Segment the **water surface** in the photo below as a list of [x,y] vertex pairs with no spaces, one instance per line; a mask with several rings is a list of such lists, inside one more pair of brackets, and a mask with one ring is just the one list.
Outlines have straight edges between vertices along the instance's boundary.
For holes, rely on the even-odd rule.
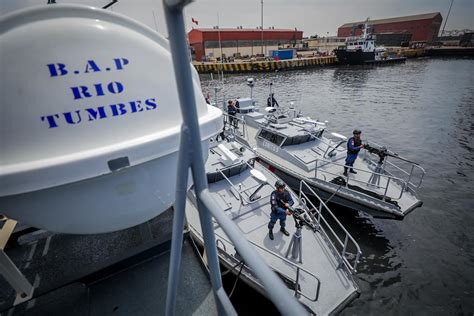
[[[269,92],[271,82],[276,99],[281,103],[295,102],[305,113],[320,120],[329,120],[328,129],[349,136],[355,127],[363,131],[362,138],[371,139],[421,164],[427,173],[418,195],[425,204],[401,221],[375,219],[346,209],[333,207],[335,212],[361,245],[363,255],[356,278],[362,294],[343,311],[342,315],[395,315],[408,314],[441,315],[472,315],[474,311],[474,81],[474,59],[420,59],[408,60],[405,64],[371,68],[352,66],[312,69],[301,71],[251,75],[255,78],[254,97],[263,105]],[[248,97],[251,91],[245,84],[248,75],[225,76],[224,89],[219,93],[226,98]],[[208,75],[201,75],[204,93],[214,94]]]

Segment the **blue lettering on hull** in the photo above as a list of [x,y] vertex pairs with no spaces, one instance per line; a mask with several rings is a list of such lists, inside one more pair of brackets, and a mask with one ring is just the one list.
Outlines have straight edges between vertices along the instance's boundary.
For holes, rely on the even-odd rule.
[[[91,107],[83,109],[79,109],[60,113],[45,115],[40,117],[41,121],[50,129],[70,125],[75,125],[136,113],[156,110],[158,106],[156,98],[149,98],[144,100],[135,100],[124,103],[117,103],[104,106]],[[109,64],[102,65],[91,59],[87,60],[83,66],[84,71],[82,72],[76,69],[81,69],[81,67],[72,67],[63,63],[52,63],[46,65],[49,73],[50,78],[69,76],[86,75],[112,70],[121,71],[131,62],[127,59],[128,58],[113,58]],[[120,82],[116,81],[111,81],[107,83],[95,83],[91,85],[78,85],[70,88],[72,93],[72,101],[87,99],[91,101],[95,98],[110,95],[117,95],[122,93],[125,89],[124,85]]]
[[[140,112],[158,110],[158,105],[155,98],[149,98],[143,101],[141,100],[136,100],[125,103],[118,103],[105,106],[100,106],[92,108],[87,108],[79,110],[70,111],[58,114],[45,115],[41,117],[41,121],[45,122],[48,128],[56,128],[69,125],[77,125],[89,122],[97,121],[110,118],[129,115]],[[141,107],[144,102],[145,106]]]

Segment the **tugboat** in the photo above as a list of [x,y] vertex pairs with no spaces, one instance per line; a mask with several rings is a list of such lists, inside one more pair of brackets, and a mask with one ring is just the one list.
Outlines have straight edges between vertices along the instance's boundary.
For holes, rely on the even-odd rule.
[[345,47],[338,48],[334,51],[340,64],[347,64],[351,65],[362,64],[377,64],[390,63],[405,62],[406,58],[404,57],[394,57],[389,55],[385,47],[381,46],[376,47],[375,43],[376,35],[368,33],[369,27],[367,22],[365,22],[362,36],[353,36],[346,38]]

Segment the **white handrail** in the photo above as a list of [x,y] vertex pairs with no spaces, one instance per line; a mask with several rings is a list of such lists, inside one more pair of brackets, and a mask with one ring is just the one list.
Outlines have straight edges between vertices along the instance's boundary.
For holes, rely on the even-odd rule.
[[[235,133],[235,130],[240,130],[239,126],[242,126],[242,137],[245,138],[247,137],[247,127],[246,123],[244,119],[236,116],[230,115],[227,113],[223,113],[224,121],[224,125],[228,124],[230,127],[234,129],[234,132],[232,133]],[[235,124],[238,126],[236,127],[232,125],[234,124],[230,123],[230,117],[231,117],[239,123],[241,124]]]
[[[407,185],[406,189],[408,189],[408,184],[412,185],[414,191],[420,187],[426,173],[425,169],[419,165],[415,163],[406,161],[406,163],[410,164],[411,169],[410,172],[407,171],[394,163],[390,161],[388,161],[388,157],[386,157],[385,162],[385,164],[387,164],[406,174],[408,177],[406,181]],[[413,173],[415,169],[417,169],[421,171],[421,175],[419,180],[417,184],[414,183],[410,181],[413,176]],[[364,158],[376,164],[378,164],[373,160],[371,159],[369,154],[366,152],[364,152]],[[375,145],[378,147],[382,148],[383,146],[372,141],[370,141],[370,143]]]
[[[319,278],[313,273],[282,256],[272,251],[265,248],[250,240],[248,240],[250,244],[256,247],[277,258],[289,265],[296,270],[295,287],[295,297],[300,295],[314,302],[316,302],[319,297],[320,290],[321,286],[321,282]],[[317,281],[316,291],[314,297],[315,298],[310,297],[299,290],[299,278],[298,278],[301,270],[313,278]],[[223,236],[217,233],[216,232],[217,243],[221,243],[225,252],[225,245],[222,240],[232,245],[232,242],[227,239]],[[274,267],[272,269],[278,272],[282,275],[286,275],[287,274]],[[247,268],[250,270],[252,269],[249,267]],[[199,232],[195,232],[199,235]]]
[[[346,185],[348,187],[349,181],[354,182],[361,183],[367,185],[373,186],[380,189],[383,189],[385,193],[383,196],[383,201],[387,197],[386,193],[387,193],[389,185],[392,180],[398,181],[401,185],[400,193],[398,197],[394,197],[390,196],[391,200],[397,200],[402,197],[406,187],[406,181],[398,177],[381,173],[377,173],[372,171],[369,171],[358,168],[350,167],[354,170],[357,170],[358,172],[367,173],[376,176],[386,178],[387,182],[385,186],[381,186],[377,184],[363,181],[359,180],[353,178],[345,177],[346,181]],[[315,170],[315,178],[317,178],[317,174],[318,170],[322,172],[336,176],[340,176],[341,175],[322,169],[318,169],[323,166],[318,166],[318,162],[321,161],[325,163],[324,165],[335,165],[343,167],[348,167],[344,164],[338,163],[330,161],[323,159],[316,159]]]
[[[300,180],[299,197],[299,203],[302,205],[310,204],[313,209],[317,212],[317,216],[316,220],[319,227],[326,237],[336,252],[340,261],[340,266],[344,265],[351,273],[355,273],[360,256],[362,253],[358,244],[352,236],[340,222],[323,201],[306,182]],[[337,224],[344,234],[344,243],[342,241],[325,218],[321,212],[325,209],[330,214],[331,218]],[[353,247],[355,247],[357,254],[352,264],[346,257],[349,253],[347,250],[349,240],[351,242]],[[332,242],[332,240],[321,225],[321,221],[323,221],[339,244],[342,248],[339,253],[338,247]],[[304,192],[305,190],[309,191],[319,202],[319,208],[315,207],[314,205]]]

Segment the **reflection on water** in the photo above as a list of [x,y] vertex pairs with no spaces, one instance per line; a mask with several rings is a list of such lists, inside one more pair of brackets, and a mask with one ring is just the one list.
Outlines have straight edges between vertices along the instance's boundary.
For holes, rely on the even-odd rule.
[[[363,254],[357,279],[362,295],[344,311],[342,315],[367,314],[435,314],[472,314],[474,310],[474,255],[474,167],[474,59],[424,59],[409,60],[405,64],[382,67],[336,67],[252,75],[255,79],[254,98],[264,107],[272,83],[272,89],[280,105],[295,102],[305,113],[321,120],[329,120],[328,130],[349,135],[355,127],[363,131],[362,138],[376,141],[407,158],[420,163],[427,173],[420,191],[420,197],[424,202],[423,208],[416,210],[401,222],[368,218],[364,215],[341,208],[333,210],[360,244]],[[244,84],[248,75],[226,76],[220,98],[249,97],[250,89]],[[201,76],[204,92],[213,94],[209,76]]]

